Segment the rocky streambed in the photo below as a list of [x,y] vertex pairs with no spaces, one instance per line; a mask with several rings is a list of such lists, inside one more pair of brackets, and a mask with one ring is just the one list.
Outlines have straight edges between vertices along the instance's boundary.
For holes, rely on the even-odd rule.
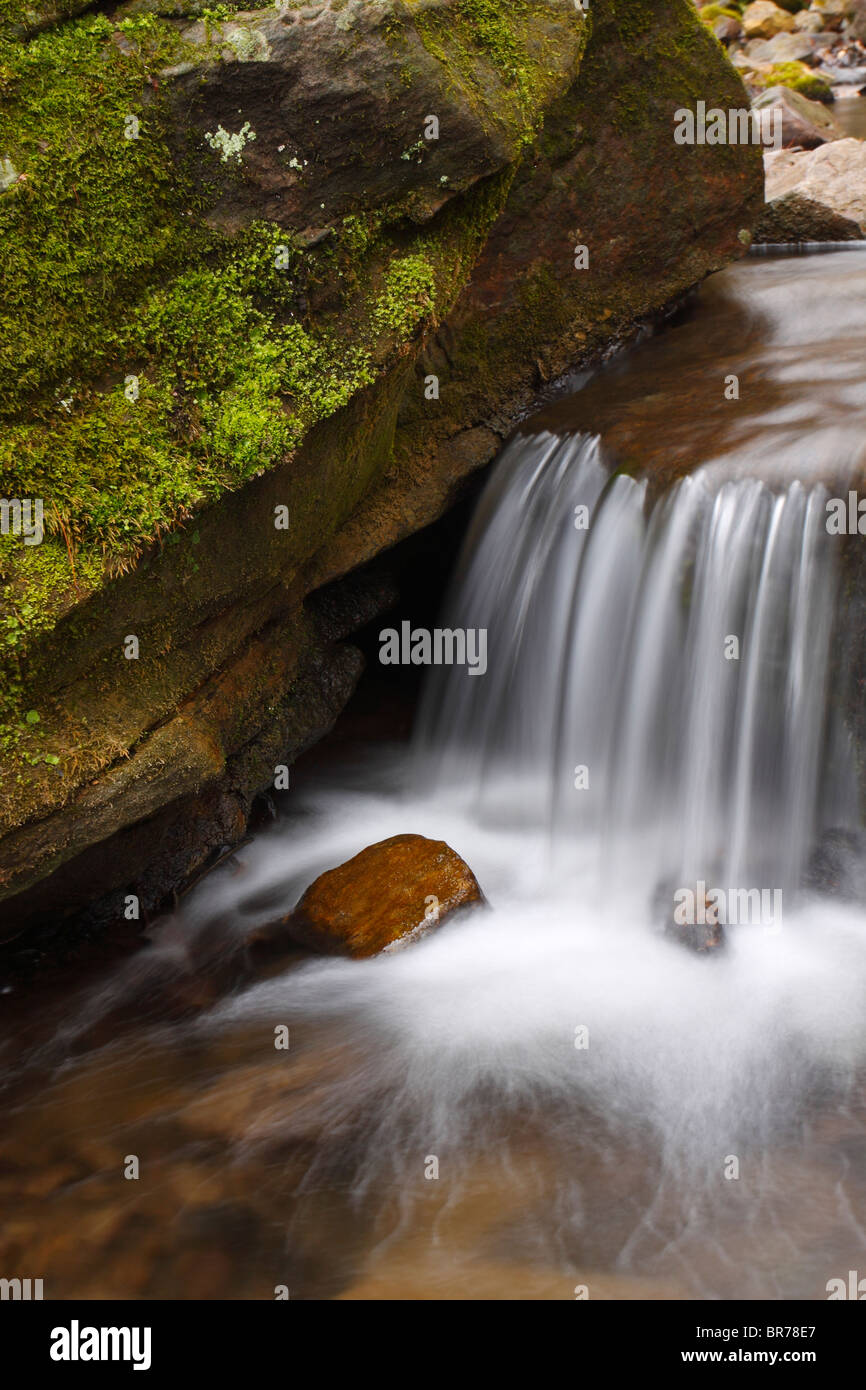
[[765,156],[767,215],[755,230],[757,242],[811,242],[859,239],[866,229],[866,148],[861,141],[866,130],[866,9],[860,0],[817,0],[811,5],[794,0],[779,6],[767,0],[746,4],[700,6],[699,13],[726,48],[749,91],[753,110],[761,115],[767,149]]

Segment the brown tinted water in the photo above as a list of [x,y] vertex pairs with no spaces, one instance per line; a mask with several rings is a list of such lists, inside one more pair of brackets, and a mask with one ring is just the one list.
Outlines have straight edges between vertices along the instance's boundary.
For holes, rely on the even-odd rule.
[[[656,487],[703,464],[716,464],[729,475],[757,475],[774,481],[832,479],[862,466],[866,456],[863,420],[866,407],[866,326],[862,311],[866,296],[866,248],[855,243],[850,251],[804,256],[752,257],[706,283],[697,302],[658,337],[648,339],[593,378],[581,391],[568,395],[527,422],[526,429],[579,429],[600,433],[612,462],[637,473],[649,471]],[[737,377],[738,400],[728,398],[731,376]]]
[[[541,829],[504,815],[486,822],[401,777],[402,750],[340,744],[333,756],[301,767],[279,821],[207,878],[130,953],[1,997],[0,1276],[43,1278],[46,1298],[272,1298],[283,1285],[294,1299],[573,1299],[580,1289],[599,1299],[826,1298],[827,1282],[866,1262],[866,912],[855,902],[806,901],[778,935],[749,930],[718,960],[699,959],[654,931],[648,915],[609,921],[573,865],[567,882],[554,874]],[[613,460],[673,477],[700,464],[786,480],[847,473],[862,460],[866,375],[866,257],[857,252],[790,260],[750,260],[711,281],[687,313],[525,427],[599,431]],[[286,910],[316,874],[374,841],[405,830],[447,839],[473,865],[491,909],[444,927],[407,951],[369,961],[315,961],[300,954],[252,979],[237,950],[252,928]],[[724,377],[739,376],[739,402],[724,399]],[[576,1026],[590,1028],[589,1050],[575,1047]]]

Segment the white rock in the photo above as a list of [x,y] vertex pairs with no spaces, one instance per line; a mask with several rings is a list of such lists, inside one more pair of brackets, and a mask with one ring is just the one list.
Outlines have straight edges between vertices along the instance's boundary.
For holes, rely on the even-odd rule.
[[767,200],[772,201],[790,192],[796,192],[814,200],[855,221],[866,231],[866,143],[852,138],[845,138],[821,146],[815,150],[793,151],[784,150],[768,151],[764,156]]

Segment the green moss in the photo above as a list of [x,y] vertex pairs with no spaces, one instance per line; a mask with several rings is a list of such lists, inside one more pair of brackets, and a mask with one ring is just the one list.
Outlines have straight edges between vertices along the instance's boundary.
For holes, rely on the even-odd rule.
[[729,6],[725,6],[717,4],[709,4],[700,8],[699,13],[702,20],[711,27],[718,18],[730,18],[739,19],[740,15],[737,10]]
[[[125,356],[135,369],[108,391],[80,385],[67,406],[49,418],[10,426],[0,440],[0,476],[8,494],[50,498],[49,532],[60,528],[75,543],[99,543],[115,568],[122,568],[145,544],[199,507],[268,467],[296,447],[313,423],[340,408],[371,376],[368,351],[357,341],[338,342],[330,331],[310,331],[291,319],[298,285],[290,264],[299,257],[278,228],[257,224],[213,263],[192,267],[143,297],[126,326]],[[386,300],[392,314],[386,326],[376,315],[367,332],[402,327],[397,304],[402,282],[398,280]]]
[[148,16],[124,22],[117,36],[130,51],[122,52],[110,22],[101,16],[72,22],[56,32],[43,33],[27,45],[0,43],[5,92],[0,152],[12,161],[19,179],[0,199],[0,226],[4,263],[0,324],[0,416],[14,412],[28,395],[61,387],[68,375],[97,371],[118,348],[115,322],[156,271],[189,254],[193,231],[178,202],[191,193],[178,186],[178,174],[161,133],[158,101],[145,101],[153,74],[177,52],[177,38],[169,28]]
[[71,18],[87,8],[92,0],[0,0],[0,35],[16,38],[26,37],[62,20]]
[[[508,124],[524,145],[529,145],[540,128],[545,103],[543,97],[551,66],[543,43],[538,42],[539,33],[543,34],[543,23],[535,27],[533,44],[529,38],[534,18],[544,19],[546,6],[539,0],[510,0],[506,6],[495,0],[456,0],[446,9],[416,9],[415,0],[408,0],[414,25],[426,48],[446,70],[452,85],[465,93],[480,111],[485,107],[488,95],[477,62],[480,57],[491,63],[504,82],[509,112]],[[585,38],[589,33],[590,20],[575,7],[575,22],[583,25]]]
[[477,46],[490,57],[501,74],[510,81],[519,82],[524,62],[524,57],[512,26],[512,19],[518,14],[527,12],[528,7],[523,0],[513,0],[507,12],[494,0],[458,0],[457,8],[459,19],[471,25]]
[[[727,81],[723,80],[713,92],[707,92],[706,71],[718,69],[719,43],[706,27],[695,22],[695,12],[689,3],[661,11],[649,0],[614,0],[610,7],[619,40],[635,61],[630,68],[605,75],[605,57],[600,46],[596,48],[594,68],[616,93],[613,121],[616,130],[633,142],[643,130],[649,147],[657,145],[659,112],[656,101],[659,90],[669,94],[671,119],[678,106],[694,109],[700,99],[720,105],[746,105],[746,97],[739,75],[725,63]],[[720,165],[736,166],[741,159],[737,146],[717,146],[713,158]],[[645,59],[651,50],[655,69],[649,77]]]
[[0,623],[0,644],[8,650],[20,646],[28,635],[50,627],[58,611],[71,602],[77,600],[88,586],[98,582],[101,568],[96,557],[79,552],[74,565],[69,552],[60,541],[45,540],[40,546],[23,546],[18,538],[0,535],[0,600],[2,604]]
[[773,65],[768,71],[754,74],[751,79],[757,87],[768,88],[778,85],[785,86],[811,99],[826,102],[832,101],[832,91],[830,83],[803,63],[792,61]]
[[[98,588],[102,575],[101,556],[91,551],[80,551],[74,556],[61,541],[47,539],[37,546],[24,546],[18,537],[0,535],[0,657],[4,671],[0,684],[0,749],[8,750],[16,747],[28,730],[27,726],[40,722],[23,714],[26,695],[21,663],[29,643],[52,628],[59,616]],[[27,761],[57,761],[51,753],[43,757],[31,752]]]
[[375,210],[369,213],[349,215],[343,219],[340,230],[340,238],[341,244],[350,257],[359,259],[364,257],[372,246],[387,220],[387,212],[383,210]]
[[385,279],[385,288],[376,305],[374,313],[374,322],[379,330],[395,332],[401,339],[406,339],[421,321],[434,315],[435,309],[436,279],[434,269],[424,254],[414,254],[395,259],[388,268]]
[[[5,537],[0,562],[0,680],[5,692],[0,722],[23,756],[38,758],[52,719],[29,731],[21,722],[51,664],[52,630],[62,618],[67,634],[96,610],[87,600],[163,537],[252,477],[292,457],[310,431],[387,373],[399,379],[410,346],[452,306],[505,203],[517,164],[453,197],[421,226],[399,206],[357,211],[315,247],[305,248],[286,229],[263,221],[230,238],[205,225],[201,172],[226,177],[215,154],[196,148],[196,181],[172,141],[156,87],[161,67],[184,56],[172,27],[147,16],[116,29],[104,18],[79,20],[32,41],[25,55],[0,43],[0,73],[9,115],[0,150],[25,177],[0,198],[0,228],[11,251],[0,299],[4,338],[0,350],[0,495],[43,498],[47,536],[39,548]],[[537,80],[518,20],[498,23],[492,6],[465,5],[458,45],[463,78],[483,104],[481,53],[503,71],[525,134],[545,104],[521,81],[522,67]],[[354,506],[355,494],[327,499],[336,516]],[[135,140],[124,138],[130,116],[138,122]],[[481,38],[472,30],[473,18],[483,20]],[[536,5],[518,4],[523,20]]]
[[[37,34],[96,7],[93,0],[0,0],[0,35],[18,39]],[[250,8],[245,0],[228,0],[224,3],[209,4],[207,0],[124,0],[111,9],[116,20],[147,15],[169,18],[201,17],[213,21],[221,21],[232,17],[237,11]],[[290,0],[283,0],[285,7],[295,7]]]
[[[397,209],[347,217],[330,244],[305,252],[280,227],[261,223],[231,241],[204,225],[205,203],[172,146],[158,88],[158,72],[185,53],[173,27],[146,12],[113,24],[102,16],[78,19],[23,46],[0,42],[0,76],[6,96],[1,155],[10,160],[18,179],[0,199],[0,231],[6,252],[0,314],[0,493],[44,498],[48,533],[70,547],[96,547],[111,574],[130,566],[143,548],[202,506],[290,454],[311,427],[373,380],[387,353],[400,349],[456,292],[500,202],[496,183],[472,194],[468,226],[459,212],[437,217],[442,231],[403,233]],[[475,84],[478,54],[492,61],[511,89],[527,134],[544,103],[532,97],[538,54],[529,55],[525,30],[539,0],[516,0],[506,13],[492,0],[458,0],[456,49],[464,83]],[[441,16],[426,10],[415,15],[428,43],[442,43],[454,61],[455,35],[438,30]],[[209,10],[217,50],[223,10]],[[331,305],[324,313],[310,311],[310,301]],[[197,149],[198,164],[217,156]]]

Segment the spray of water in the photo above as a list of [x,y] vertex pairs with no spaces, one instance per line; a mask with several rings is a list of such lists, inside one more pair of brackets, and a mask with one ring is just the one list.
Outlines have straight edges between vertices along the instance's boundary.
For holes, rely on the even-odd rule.
[[[535,1260],[560,1271],[607,1270],[677,1279],[680,1296],[822,1296],[826,1278],[855,1266],[866,1245],[866,1183],[849,1156],[866,1138],[861,1080],[866,1054],[866,918],[860,908],[801,891],[815,841],[855,820],[854,788],[825,775],[829,752],[846,737],[833,697],[835,574],[823,524],[824,493],[795,482],[782,489],[699,471],[648,509],[645,483],[608,473],[597,439],[546,434],[517,438],[502,456],[478,509],[449,605],[447,625],[488,629],[489,671],[473,680],[463,667],[433,671],[406,775],[395,754],[301,794],[294,814],[242,852],[243,874],[214,873],[157,939],[143,968],[137,958],[70,1007],[45,1053],[58,1055],[161,965],[194,970],[196,943],[215,928],[240,936],[292,903],[316,874],[381,838],[409,831],[447,840],[474,868],[491,906],[443,927],[405,952],[368,961],[312,961],[237,993],[198,1020],[138,1038],[150,1069],[181,1048],[214,1085],[233,1047],[260,1070],[299,1067],[304,1083],[281,1082],[230,1141],[235,1163],[292,1161],[297,1176],[290,1244],[324,1192],[348,1194],[340,1220],[385,1261],[433,1190],[422,1175],[433,1157],[447,1181],[437,1221],[456,1203],[468,1259],[485,1258],[461,1194],[495,1191],[510,1215],[497,1228],[497,1259]],[[783,890],[784,921],[738,925],[719,957],[699,958],[663,932],[674,886],[696,882]],[[279,1023],[291,1027],[293,1052],[264,1064],[260,1044]],[[122,1042],[90,1061],[94,1084],[108,1086]],[[343,1240],[326,1227],[314,1229],[313,1244]]]
[[[410,952],[367,962],[323,962],[254,988],[206,1020],[205,1030],[288,1017],[349,1047],[353,1065],[313,1101],[321,1137],[304,1182],[318,1190],[349,1169],[356,1202],[397,1193],[406,1225],[424,1156],[433,1155],[467,1180],[483,1156],[507,1170],[519,1133],[541,1134],[556,1177],[540,1176],[536,1160],[510,1180],[546,1191],[546,1217],[521,1232],[573,1264],[596,1239],[601,1258],[622,1270],[679,1269],[702,1295],[724,1291],[737,1239],[726,1232],[724,1165],[734,1160],[749,1177],[735,1219],[775,1233],[751,1267],[755,1295],[790,1294],[795,1285],[779,1276],[779,1239],[804,1259],[796,1290],[821,1296],[800,1244],[831,1223],[844,1250],[861,1247],[864,1198],[841,1160],[822,1151],[804,1198],[801,1163],[811,1125],[827,1106],[841,1108],[858,1143],[864,1136],[858,1077],[866,1055],[866,922],[860,910],[801,892],[814,842],[829,828],[854,824],[854,786],[824,776],[828,748],[844,736],[830,680],[836,578],[824,522],[824,491],[698,474],[683,480],[647,514],[645,484],[606,472],[596,439],[543,435],[517,439],[505,452],[480,504],[446,613],[448,626],[488,628],[490,665],[483,681],[458,668],[435,670],[427,687],[406,793],[336,790],[316,803],[320,818],[309,842],[327,863],[366,842],[408,829],[447,839],[474,866],[492,909],[445,927]],[[699,959],[663,935],[658,892],[700,878],[730,887],[770,885],[784,893],[784,920],[738,925],[719,959]],[[593,1175],[638,1149],[640,1175],[615,1219],[593,1224]],[[247,1137],[253,1147],[286,1138],[287,1117],[270,1113]],[[780,1183],[797,1194],[798,1214],[780,1208]],[[272,872],[278,833],[260,855]],[[574,786],[578,764],[589,770],[588,785]],[[799,1153],[796,1183],[786,1152]]]

